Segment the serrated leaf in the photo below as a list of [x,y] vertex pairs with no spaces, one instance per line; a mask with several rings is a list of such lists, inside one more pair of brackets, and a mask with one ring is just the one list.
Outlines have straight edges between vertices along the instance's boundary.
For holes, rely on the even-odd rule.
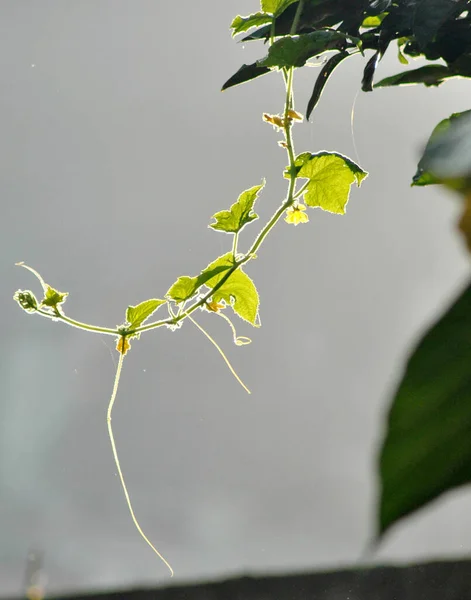
[[[259,298],[258,293],[254,284],[250,277],[240,268],[233,272],[217,291],[213,294],[212,298],[213,302],[218,302],[223,299],[230,306],[239,317],[247,321],[254,326],[256,326],[259,304]],[[214,287],[226,274],[228,269],[232,268],[234,264],[234,259],[232,253],[227,253],[219,258],[208,266],[207,270],[214,272],[221,271],[206,281],[207,287]]]
[[223,91],[231,87],[247,82],[270,72],[270,68],[261,66],[257,62],[250,64],[243,64],[238,71],[225,82],[221,89]]
[[381,488],[378,512],[378,537],[401,519],[421,508],[451,489],[471,482],[471,285],[469,285],[451,307],[429,330],[415,348],[408,361],[405,373],[399,385],[390,409],[387,421],[387,429],[380,456],[380,472]]
[[[298,156],[295,162],[296,174],[297,178],[305,178],[309,180],[304,196],[304,200],[308,206],[321,208],[326,211],[338,214],[344,214],[348,202],[351,185],[355,183],[359,187],[368,174],[350,159],[338,153],[322,152],[316,154],[304,153]],[[289,177],[289,171],[285,171],[285,177]]]
[[51,307],[56,307],[64,302],[69,293],[62,293],[48,285],[47,285],[44,293],[44,297],[40,305]]
[[261,7],[263,12],[272,14],[276,17],[282,13],[288,6],[298,1],[299,0],[261,0]]
[[280,68],[285,67],[303,67],[308,59],[329,50],[336,49],[341,42],[345,42],[347,36],[340,32],[333,30],[319,30],[311,33],[296,35],[295,36],[287,35],[277,40],[269,49],[268,56],[258,62],[259,66],[272,68],[276,67]]
[[181,276],[177,280],[171,287],[165,296],[177,303],[183,302],[189,299],[196,294],[198,287],[198,277]]
[[232,35],[233,37],[239,34],[248,30],[253,27],[258,27],[272,22],[273,18],[271,15],[261,12],[259,12],[245,17],[239,15],[235,17],[230,26],[232,30]]
[[220,211],[212,216],[217,222],[209,225],[211,228],[229,233],[237,233],[241,231],[246,224],[258,219],[258,215],[253,210],[254,204],[257,199],[259,193],[264,186],[265,182],[261,184],[253,187],[243,192],[229,210]]
[[166,297],[178,303],[180,303],[188,300],[196,294],[199,288],[203,285],[205,285],[208,280],[220,274],[224,275],[224,271],[227,271],[232,265],[218,263],[219,258],[207,267],[196,277],[182,276],[175,282],[167,292]]
[[135,306],[128,306],[126,313],[126,321],[128,322],[130,330],[140,327],[161,305],[166,303],[166,300],[156,299],[149,299]]
[[393,86],[420,84],[424,84],[426,86],[438,86],[446,80],[458,76],[446,66],[437,64],[435,65],[426,65],[416,69],[405,71],[383,79],[374,85],[374,88]]

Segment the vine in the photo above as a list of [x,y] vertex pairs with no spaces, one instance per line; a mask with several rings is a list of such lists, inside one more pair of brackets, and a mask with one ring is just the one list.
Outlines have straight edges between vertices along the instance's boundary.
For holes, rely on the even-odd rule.
[[[263,114],[263,120],[283,136],[277,143],[286,151],[288,165],[283,174],[287,182],[286,195],[245,251],[239,249],[239,233],[259,218],[254,209],[264,186],[264,181],[242,192],[232,206],[213,215],[209,228],[232,236],[230,249],[213,261],[196,276],[179,276],[162,298],[151,298],[126,309],[124,323],[113,328],[83,323],[65,315],[64,304],[68,295],[47,284],[38,272],[23,263],[17,263],[33,273],[42,285],[43,295],[39,301],[31,290],[18,290],[13,297],[24,311],[87,331],[115,337],[119,359],[107,412],[107,426],[114,459],[128,507],[134,523],[142,537],[173,574],[173,569],[144,533],[135,516],[120,465],[112,428],[112,413],[124,361],[134,342],[144,333],[163,327],[176,331],[188,319],[212,342],[243,389],[251,393],[233,369],[223,351],[195,319],[196,311],[206,311],[224,318],[231,328],[235,345],[249,344],[251,339],[237,335],[235,324],[227,313],[233,313],[254,327],[259,327],[259,295],[254,283],[245,270],[256,257],[265,239],[282,218],[290,226],[309,222],[308,208],[318,208],[336,214],[344,214],[352,185],[360,186],[368,173],[350,159],[337,152],[325,151],[295,153],[293,137],[294,124],[303,122],[304,116],[296,109],[294,97],[294,71],[307,63],[310,58],[334,52],[320,70],[307,105],[306,118],[315,110],[327,81],[337,66],[348,57],[370,50],[374,53],[367,62],[363,73],[362,90],[371,92],[376,67],[392,40],[397,39],[399,61],[407,62],[406,55],[414,57],[428,54],[444,21],[457,22],[467,1],[438,0],[430,14],[420,1],[408,0],[261,0],[260,11],[245,17],[237,15],[231,25],[233,37],[257,27],[243,41],[268,41],[268,54],[251,65],[243,65],[223,86],[223,90],[272,72],[281,74],[285,87],[284,105],[279,114]],[[437,85],[447,78],[464,74],[464,67],[450,62],[425,73],[420,69],[380,81],[375,87],[423,82],[427,85]],[[148,322],[158,310],[161,314],[166,308],[167,316]]]

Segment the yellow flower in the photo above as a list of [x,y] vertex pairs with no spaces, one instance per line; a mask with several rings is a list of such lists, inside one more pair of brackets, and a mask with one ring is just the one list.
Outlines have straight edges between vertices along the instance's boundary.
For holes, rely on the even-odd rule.
[[131,347],[127,337],[121,335],[117,341],[116,348],[116,350],[122,354],[125,355],[130,348]]
[[291,109],[287,111],[287,115],[290,119],[298,121],[303,121],[303,116],[299,113],[298,112]]
[[270,115],[264,112],[263,116],[263,120],[273,125],[273,127],[277,130],[283,129],[285,125],[284,119],[278,115]]
[[216,301],[210,301],[212,302],[207,302],[206,305],[207,310],[218,313],[217,312],[220,310],[225,308],[225,305],[220,303],[214,302]]
[[305,212],[307,207],[302,204],[297,204],[296,206],[292,206],[287,209],[286,214],[285,221],[290,224],[298,225],[300,223],[306,223],[310,220],[308,216]]

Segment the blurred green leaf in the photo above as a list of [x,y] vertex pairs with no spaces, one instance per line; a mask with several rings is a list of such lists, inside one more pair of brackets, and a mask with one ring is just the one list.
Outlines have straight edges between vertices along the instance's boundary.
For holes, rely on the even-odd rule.
[[381,487],[378,520],[378,538],[402,518],[419,509],[449,490],[471,481],[471,286],[470,284],[453,305],[424,336],[412,353],[389,412],[386,435],[380,455],[380,471]]
[[421,186],[432,184],[443,183],[454,189],[469,189],[469,180],[471,176],[471,109],[460,113],[454,113],[449,117],[441,121],[434,129],[428,141],[423,154],[419,162],[417,171],[413,178],[412,185]]

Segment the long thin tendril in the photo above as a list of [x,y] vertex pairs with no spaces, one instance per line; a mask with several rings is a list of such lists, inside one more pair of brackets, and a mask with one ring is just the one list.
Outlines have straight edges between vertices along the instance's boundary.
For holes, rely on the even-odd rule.
[[249,395],[251,393],[250,391],[237,374],[227,358],[223,351],[213,338],[204,330],[202,326],[200,326],[188,313],[187,317],[209,340],[216,348],[224,360],[229,369],[235,378]]
[[113,389],[107,412],[107,420],[108,432],[114,459],[128,507],[130,513],[135,526],[141,536],[167,567],[173,577],[174,573],[173,569],[169,563],[155,547],[147,537],[143,531],[135,515],[119,461],[116,445],[111,424],[112,416],[111,416],[118,389],[124,358],[124,354],[120,351]]

